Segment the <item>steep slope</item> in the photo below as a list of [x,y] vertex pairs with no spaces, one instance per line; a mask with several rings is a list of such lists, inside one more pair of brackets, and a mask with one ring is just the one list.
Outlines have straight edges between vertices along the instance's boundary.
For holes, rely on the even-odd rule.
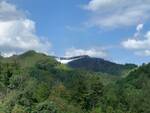
[[101,95],[101,100],[99,105],[100,109],[100,113],[102,112],[103,113],[150,113],[150,91],[150,64],[146,64],[148,65],[143,65],[136,69],[130,72],[128,76],[119,80],[114,84],[111,83],[104,87],[102,97]]
[[74,60],[68,63],[69,66],[73,68],[82,69],[90,71],[99,72],[105,73],[113,75],[120,75],[124,73],[126,71],[128,71],[135,68],[136,67],[137,67],[136,65],[132,64],[125,64],[127,65],[118,64],[108,61],[105,60],[100,58],[94,58],[87,56],[81,58],[80,59]]

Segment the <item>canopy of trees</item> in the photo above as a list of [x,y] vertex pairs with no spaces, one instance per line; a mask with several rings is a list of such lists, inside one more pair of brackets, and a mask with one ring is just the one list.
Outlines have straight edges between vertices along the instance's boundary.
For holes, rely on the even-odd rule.
[[[150,64],[145,65],[145,64],[138,68],[132,68],[132,70],[128,71],[127,76],[112,76],[111,72],[108,74],[100,72],[92,72],[87,70],[73,69],[71,67],[59,63],[51,57],[47,56],[43,54],[35,53],[34,51],[30,51],[19,56],[15,56],[8,58],[1,58],[0,61],[0,113],[150,113]],[[126,65],[130,68],[131,65]]]

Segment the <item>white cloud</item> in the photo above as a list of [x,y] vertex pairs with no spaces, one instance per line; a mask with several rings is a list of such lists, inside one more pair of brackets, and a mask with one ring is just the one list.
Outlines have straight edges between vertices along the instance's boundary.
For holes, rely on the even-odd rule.
[[139,24],[136,29],[139,33],[143,28],[143,24]]
[[86,49],[82,49],[70,48],[72,49],[68,49],[65,54],[65,57],[70,57],[83,55],[87,55],[93,57],[98,57],[103,58],[107,57],[107,54],[105,50],[100,48],[96,48]]
[[140,32],[141,29],[143,29],[143,26],[141,25],[142,26],[141,28],[139,24],[137,27],[137,33],[134,33],[137,34],[138,32],[138,37],[134,37],[136,36],[134,35],[133,38],[129,38],[128,40],[122,42],[122,45],[124,48],[132,50],[136,55],[145,56],[150,56],[150,31],[148,31],[145,35],[141,35]]
[[140,34],[143,28],[144,24],[139,24],[138,26],[137,24],[136,31],[137,31],[134,35],[134,37],[136,37],[140,36]]
[[25,18],[24,12],[20,10],[17,10],[16,6],[7,2],[3,0],[1,0],[0,3],[0,21],[3,21],[16,20]]
[[108,6],[114,5],[121,0],[92,0],[87,4],[89,5],[85,5],[84,8],[88,10],[94,11],[98,11],[98,10],[106,8]]
[[143,40],[135,39],[129,39],[126,41],[125,41],[122,43],[125,48],[136,50],[141,49],[145,49],[150,48],[150,37],[147,37],[147,38]]
[[91,15],[91,17],[87,23],[90,26],[107,27],[114,27],[129,26],[137,24],[137,22],[140,18],[141,19],[144,21],[150,18],[149,11],[150,13],[150,0],[91,0],[89,3],[83,6],[84,9],[90,11]]
[[41,41],[41,37],[37,36],[36,33],[36,29],[35,22],[27,18],[22,11],[18,10],[15,5],[3,1],[1,2],[0,3],[0,50],[4,56],[9,56],[13,54],[18,54],[31,49],[40,52],[45,52],[45,53],[49,52],[49,49],[51,44],[47,41]]
[[135,52],[136,55],[143,56],[148,56],[149,58],[150,54],[150,50],[145,50],[143,51],[139,51]]

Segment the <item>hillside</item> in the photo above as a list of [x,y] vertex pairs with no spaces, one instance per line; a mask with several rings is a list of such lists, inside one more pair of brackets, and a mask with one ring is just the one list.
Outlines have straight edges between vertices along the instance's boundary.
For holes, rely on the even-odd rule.
[[94,58],[87,56],[85,56],[76,60],[74,60],[68,63],[69,66],[76,69],[81,69],[90,71],[99,72],[106,73],[112,75],[120,75],[124,74],[125,70],[127,72],[137,67],[136,65],[132,64],[125,64],[127,65],[117,64],[112,62],[99,58]]
[[145,65],[145,64],[143,65],[137,69],[133,71],[125,78],[119,81],[118,81],[116,85],[118,89],[116,93],[118,94],[118,99],[120,103],[117,105],[121,104],[123,108],[131,112],[132,113],[149,113],[150,111],[150,106],[149,108],[150,102],[150,70],[150,64]]
[[107,76],[107,74],[88,71],[76,69],[74,69],[66,65],[60,63],[55,60],[54,57],[48,56],[41,53],[37,53],[33,51],[29,51],[24,54],[0,59],[0,113],[150,113],[149,103],[150,105],[150,95],[149,97],[150,89],[150,64],[144,65],[138,68],[131,71],[127,77],[119,79],[113,76]]

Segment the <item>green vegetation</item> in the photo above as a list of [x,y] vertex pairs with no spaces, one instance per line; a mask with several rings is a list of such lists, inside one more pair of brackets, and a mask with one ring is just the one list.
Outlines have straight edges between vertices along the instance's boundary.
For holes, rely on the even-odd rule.
[[123,72],[127,74],[123,78],[117,75],[116,77],[112,72],[107,73],[88,71],[78,69],[74,69],[66,65],[61,64],[56,61],[53,57],[47,56],[43,54],[37,53],[33,51],[29,51],[19,56],[15,56],[8,58],[0,58],[0,113],[150,113],[150,76],[150,64],[144,65],[138,68],[133,65],[126,65],[128,71]]

